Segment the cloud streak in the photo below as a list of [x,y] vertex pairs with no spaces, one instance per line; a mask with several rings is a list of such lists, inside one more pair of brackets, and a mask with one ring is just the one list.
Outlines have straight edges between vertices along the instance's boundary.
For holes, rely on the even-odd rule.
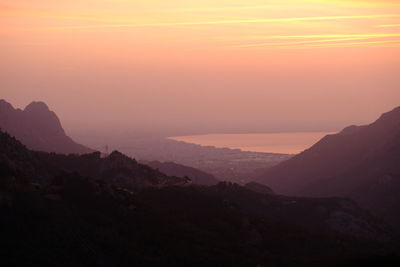
[[290,49],[313,48],[323,48],[342,47],[361,46],[370,45],[368,46],[374,45],[391,44],[396,46],[400,46],[400,40],[387,40],[371,41],[349,42],[347,41],[362,40],[365,38],[344,38],[340,39],[317,40],[309,41],[288,42],[274,43],[252,44],[237,45],[235,46],[229,46],[229,48],[246,48],[265,47],[283,49],[292,48]]
[[259,36],[246,36],[240,38],[242,39],[258,40],[273,39],[310,39],[331,38],[377,38],[396,37],[400,37],[400,33],[371,33],[367,34],[321,34],[311,35],[313,34],[305,35],[281,35]]
[[391,18],[400,17],[400,14],[376,14],[374,15],[368,15],[346,16],[325,16],[303,17],[275,18],[247,19],[220,20],[206,21],[181,22],[141,23],[110,24],[91,25],[77,26],[68,26],[52,27],[40,28],[43,29],[51,30],[86,29],[95,29],[118,28],[127,28],[150,27],[164,27],[183,26],[208,25],[241,24],[266,23],[298,22],[317,21],[324,21],[347,20],[368,19]]
[[385,28],[396,27],[400,27],[400,24],[386,24],[382,25],[379,25],[376,27],[381,28]]
[[[395,42],[400,41],[400,33],[370,33],[368,34],[330,34],[288,35],[247,36],[239,37],[238,36],[237,40],[251,40],[255,41],[260,40],[267,40],[269,42],[240,44],[236,45],[226,46],[229,48],[246,48],[269,47],[283,47],[287,46],[294,47],[299,47],[299,45],[324,44],[322,43],[334,43],[328,46],[338,46],[346,44],[349,44],[348,41],[361,40],[366,40],[361,42],[357,42],[357,44],[371,44],[391,42]],[[389,39],[388,38],[395,40],[378,40],[381,39]],[[366,41],[372,39],[379,39],[374,41]],[[275,42],[280,40],[285,42]]]
[[247,44],[230,46],[228,47],[235,48],[242,48],[261,47],[280,46],[293,45],[304,44],[323,43],[337,42],[344,41],[348,41],[361,40],[365,38],[363,38],[357,37],[359,38],[344,38],[332,39],[312,40],[305,41],[285,42],[271,42],[267,43]]
[[[391,46],[395,46],[396,47],[400,46],[400,40],[390,40],[386,41],[377,41],[357,42],[353,42],[345,43],[333,44],[313,45],[308,45],[303,48],[320,48],[339,47],[344,47],[363,46],[379,46],[384,45],[391,44]],[[291,48],[295,48],[293,45]]]

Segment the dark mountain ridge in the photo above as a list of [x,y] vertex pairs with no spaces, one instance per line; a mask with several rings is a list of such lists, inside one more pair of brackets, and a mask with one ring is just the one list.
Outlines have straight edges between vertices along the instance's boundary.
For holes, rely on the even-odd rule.
[[24,110],[16,109],[9,103],[4,100],[0,100],[0,129],[9,133],[14,136],[29,148],[33,150],[49,152],[54,152],[66,154],[81,154],[93,152],[95,151],[75,142],[69,137],[66,134],[57,115],[52,111],[48,107],[44,102],[33,102],[27,106]]
[[398,213],[400,206],[400,198],[398,193],[400,189],[400,106],[384,114],[372,124],[361,126],[351,126],[336,134],[326,136],[313,146],[296,156],[266,171],[258,180],[272,187],[274,191],[285,194],[307,196],[340,196],[353,198],[366,207],[383,216],[400,227],[400,219]]
[[146,165],[141,164],[119,152],[115,151],[106,157],[101,157],[100,152],[82,155],[68,154],[70,155],[31,151],[14,138],[7,134],[0,131],[0,161],[1,171],[9,177],[13,177],[22,181],[30,180],[31,182],[48,183],[50,179],[62,173],[76,173],[84,177],[90,177],[95,180],[104,181],[119,187],[123,187],[133,191],[142,189],[151,186],[158,187],[174,185],[184,185],[188,183],[188,179],[171,176],[168,176]]

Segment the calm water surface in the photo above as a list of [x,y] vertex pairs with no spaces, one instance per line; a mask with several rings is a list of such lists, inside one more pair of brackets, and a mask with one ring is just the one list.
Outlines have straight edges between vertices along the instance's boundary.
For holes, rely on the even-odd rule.
[[327,134],[333,134],[330,132],[300,132],[296,133],[276,133],[254,134],[212,134],[188,136],[180,136],[170,137],[170,139],[207,146],[224,147],[235,149],[240,149],[244,151],[279,153],[297,154],[301,152],[314,144]]

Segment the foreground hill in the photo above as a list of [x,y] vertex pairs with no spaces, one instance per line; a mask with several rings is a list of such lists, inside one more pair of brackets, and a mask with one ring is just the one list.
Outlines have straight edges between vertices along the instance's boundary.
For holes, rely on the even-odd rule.
[[145,164],[150,166],[155,169],[157,169],[166,174],[172,176],[182,177],[187,177],[191,180],[193,184],[202,185],[214,185],[218,183],[218,180],[214,176],[203,171],[197,169],[172,162],[149,161],[151,162],[144,162]]
[[90,154],[80,155],[72,154],[68,155],[30,151],[23,145],[6,133],[0,132],[0,164],[1,170],[4,176],[11,177],[16,181],[26,182],[27,181],[41,183],[45,184],[58,175],[66,173],[75,173],[83,177],[89,177],[94,180],[108,183],[131,190],[139,190],[149,186],[160,187],[174,185],[184,185],[188,183],[189,179],[169,176],[146,165],[141,164],[119,152],[115,151],[105,158],[101,157],[100,152],[95,152]]
[[351,126],[346,128],[338,134],[326,136],[313,146],[302,153],[266,171],[258,180],[270,186],[279,193],[308,196],[343,196],[352,198],[400,227],[400,197],[398,193],[400,189],[400,107],[384,114],[372,124],[363,126]]
[[67,156],[31,151],[7,134],[0,132],[0,203],[2,238],[2,263],[6,266],[19,266],[29,264],[36,266],[269,266],[354,266],[377,261],[380,267],[397,260],[394,233],[377,219],[361,209],[352,201],[340,198],[297,198],[275,195],[266,187],[253,185],[248,189],[231,183],[222,183],[209,187],[186,186],[186,179],[166,176],[117,152],[104,159],[95,154]]
[[24,110],[14,109],[12,105],[4,100],[0,100],[0,129],[9,133],[14,136],[29,148],[34,150],[67,154],[73,153],[76,154],[80,154],[93,152],[93,150],[77,143],[67,136],[56,114],[50,110],[46,104],[42,102],[33,102],[27,106]]

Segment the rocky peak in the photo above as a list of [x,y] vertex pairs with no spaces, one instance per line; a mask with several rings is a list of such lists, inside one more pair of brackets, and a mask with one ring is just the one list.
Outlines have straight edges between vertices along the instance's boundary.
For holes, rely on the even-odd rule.
[[29,105],[25,107],[24,111],[29,112],[50,112],[49,108],[44,102],[38,101],[34,101],[29,104]]
[[67,136],[58,117],[44,102],[36,101],[29,104],[24,110],[18,109],[14,109],[11,104],[4,100],[0,100],[0,128],[14,136],[29,148],[35,150],[63,153],[67,154],[71,153],[75,153],[79,154],[92,152],[94,151],[74,142],[71,138]]
[[42,102],[33,102],[27,106],[24,110],[24,112],[27,118],[29,123],[31,124],[31,128],[47,136],[59,136],[66,135],[60,121],[56,114],[48,108],[46,104]]

